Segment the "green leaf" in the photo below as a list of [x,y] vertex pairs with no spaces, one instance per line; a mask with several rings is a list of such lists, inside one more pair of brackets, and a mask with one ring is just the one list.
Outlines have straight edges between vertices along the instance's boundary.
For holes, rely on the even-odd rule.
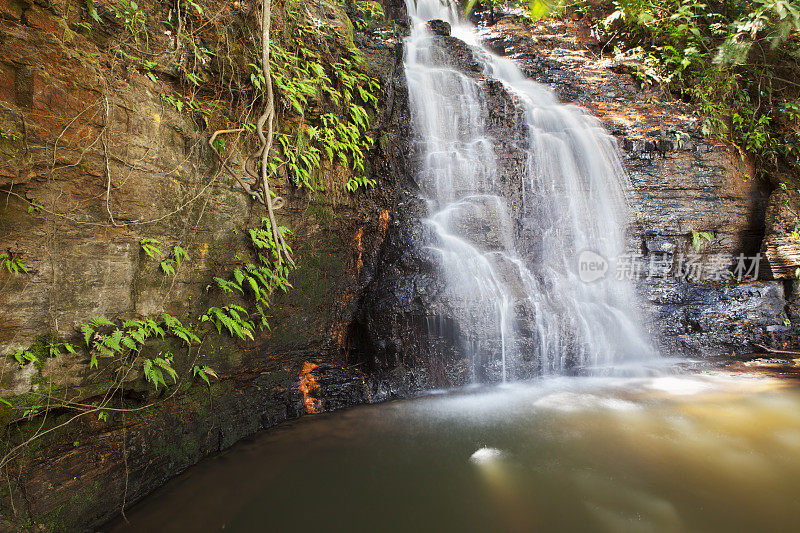
[[124,336],[121,341],[123,345],[131,350],[137,350],[138,347],[136,343],[133,338],[129,336]]
[[83,333],[84,339],[87,346],[89,346],[90,342],[91,339],[95,332],[95,330],[90,326],[86,324],[81,326],[81,330]]
[[96,22],[101,22],[101,19],[96,9],[94,4],[94,0],[86,0],[86,5],[89,16]]

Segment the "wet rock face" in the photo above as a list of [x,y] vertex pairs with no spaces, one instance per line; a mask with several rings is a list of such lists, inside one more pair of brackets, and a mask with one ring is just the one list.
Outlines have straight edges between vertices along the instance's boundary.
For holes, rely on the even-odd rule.
[[451,32],[451,28],[449,23],[441,20],[432,20],[427,23],[427,27],[430,33],[434,35],[443,36],[450,36]]
[[[768,195],[763,185],[748,177],[752,170],[723,144],[702,135],[698,121],[687,108],[675,103],[659,103],[662,95],[641,91],[633,81],[629,67],[612,59],[600,58],[580,30],[553,22],[525,32],[509,18],[501,20],[483,33],[493,51],[512,57],[535,80],[550,85],[562,100],[582,106],[602,120],[604,125],[618,140],[624,164],[632,182],[631,225],[628,234],[628,252],[641,267],[638,275],[644,315],[653,338],[664,354],[714,355],[754,351],[754,343],[769,345],[791,339],[791,329],[785,326],[787,297],[794,302],[796,291],[787,292],[776,282],[704,282],[675,277],[679,261],[696,254],[704,261],[719,260],[731,269],[738,254],[757,254],[765,229],[764,219]],[[430,368],[443,363],[445,372],[418,372],[415,386],[456,384],[475,378],[474,363],[463,356],[468,349],[456,340],[470,336],[463,329],[472,328],[481,335],[480,317],[460,317],[446,302],[438,261],[423,246],[436,244],[432,233],[420,222],[429,210],[419,199],[414,186],[403,187],[403,196],[371,288],[363,301],[361,318],[355,323],[354,349],[384,372],[400,368]],[[441,63],[481,80],[480,54],[453,37],[437,34],[431,38]],[[504,195],[518,187],[512,180],[520,166],[520,132],[512,127],[495,137],[509,140],[498,149]],[[514,98],[487,80],[481,81],[494,128],[520,119],[513,113]],[[517,239],[536,243],[535,228],[516,211]],[[692,231],[713,233],[713,239],[697,253],[692,242]],[[485,222],[466,213],[459,223],[477,233]],[[488,362],[479,360],[476,367],[484,380],[498,377]],[[413,152],[402,170],[408,180],[417,175],[418,167]],[[497,237],[483,231],[480,249],[497,247]],[[665,271],[648,278],[647,269],[651,263],[668,264]],[[771,253],[794,254],[785,244],[774,242]],[[522,337],[536,338],[521,323],[515,328]],[[536,261],[536,248],[530,245],[528,261]]]
[[[707,265],[716,260],[732,271],[739,255],[754,256],[761,250],[764,254],[759,280],[770,279],[769,263],[776,265],[776,277],[784,277],[800,260],[800,251],[795,240],[787,238],[785,202],[769,196],[767,184],[751,178],[753,171],[724,142],[703,136],[698,118],[683,104],[671,102],[656,90],[641,90],[633,80],[631,66],[600,53],[586,27],[572,21],[544,21],[528,29],[511,17],[496,17],[480,31],[492,51],[513,58],[533,80],[550,85],[562,101],[578,104],[600,119],[608,131],[616,137],[632,187],[627,253],[642,267],[636,277],[646,277],[652,263],[668,264],[667,270],[641,282],[649,296],[642,311],[648,317],[653,335],[665,354],[716,355],[733,351],[744,353],[755,350],[754,342],[763,343],[784,330],[784,290],[776,282],[745,284],[708,283],[674,278],[677,263],[692,256]],[[698,253],[692,242],[692,231],[713,234],[712,242],[704,242]]]
[[668,280],[643,285],[644,297],[654,306],[656,315],[654,334],[659,337],[665,353],[696,354],[740,354],[758,350],[754,343],[770,346],[781,345],[791,334],[791,329],[784,325],[786,300],[782,285],[771,282],[755,282],[740,284],[722,285],[690,283]]
[[[462,304],[463,295],[455,293],[443,265],[440,249],[445,247],[428,217],[440,207],[421,198],[431,198],[440,178],[421,163],[426,145],[412,136],[412,150],[403,167],[397,169],[407,181],[401,184],[401,196],[373,282],[361,304],[361,314],[350,336],[352,358],[367,360],[375,370],[392,381],[391,375],[397,368],[410,368],[414,379],[397,385],[400,389],[455,386],[466,383],[477,377],[493,381],[500,377],[500,345],[491,340],[498,336],[496,321],[489,311]],[[528,141],[524,117],[516,99],[500,82],[485,75],[485,65],[481,60],[482,52],[449,35],[434,35],[429,38],[430,45],[421,47],[430,55],[433,65],[447,67],[466,75],[480,97],[478,122],[483,125],[486,137],[494,140],[492,178],[484,183],[459,183],[456,175],[452,187],[455,199],[470,195],[475,198],[461,206],[448,222],[448,228],[460,235],[469,235],[470,244],[483,249],[502,249],[514,235],[511,220],[498,223],[498,217],[519,218]],[[494,206],[499,197],[510,200],[508,207]],[[501,235],[494,228],[511,228],[509,235]],[[511,278],[516,274],[508,269],[498,272]]]
[[757,253],[764,234],[764,218],[768,194],[764,184],[752,178],[753,170],[721,141],[703,136],[700,122],[687,106],[671,101],[658,90],[640,90],[630,73],[631,67],[611,57],[599,55],[587,30],[579,24],[566,21],[546,21],[527,29],[510,18],[505,18],[481,31],[487,45],[497,53],[514,59],[532,79],[551,86],[562,101],[573,102],[599,118],[617,140],[632,184],[632,222],[628,246],[630,252],[640,252],[647,239],[655,236],[670,241],[678,252],[689,253],[691,231],[712,231],[717,235],[714,251],[721,253]]
[[776,279],[791,280],[797,280],[800,267],[800,239],[797,234],[800,229],[800,222],[797,217],[800,212],[800,191],[785,184],[793,181],[785,178],[779,182],[784,185],[774,191],[770,197],[766,213],[765,234],[762,250],[768,261],[773,275]]

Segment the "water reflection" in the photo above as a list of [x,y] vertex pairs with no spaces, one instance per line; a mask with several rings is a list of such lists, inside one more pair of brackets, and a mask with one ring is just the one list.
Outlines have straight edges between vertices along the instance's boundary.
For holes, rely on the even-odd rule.
[[355,409],[336,414],[308,417],[234,447],[229,453],[195,467],[129,512],[131,531],[233,531],[314,529],[328,531],[797,531],[800,523],[800,392],[792,380],[710,371],[700,374],[630,378],[561,378],[488,389],[477,389]]

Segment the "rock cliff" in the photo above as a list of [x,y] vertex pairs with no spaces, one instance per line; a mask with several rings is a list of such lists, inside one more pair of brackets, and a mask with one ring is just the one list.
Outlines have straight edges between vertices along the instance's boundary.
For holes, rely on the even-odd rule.
[[[29,523],[55,530],[73,530],[100,524],[186,467],[256,431],[297,416],[373,400],[368,381],[358,367],[347,366],[344,347],[349,322],[375,262],[395,205],[396,160],[407,150],[399,31],[394,20],[383,17],[364,18],[355,32],[351,21],[361,16],[352,2],[273,2],[274,39],[282,46],[290,7],[320,27],[331,64],[354,45],[365,55],[367,72],[382,84],[371,133],[378,141],[367,155],[369,173],[379,181],[375,190],[346,191],[347,170],[324,163],[318,193],[297,188],[281,169],[271,185],[284,206],[277,212],[279,223],[289,227],[297,270],[290,276],[291,292],[274,294],[267,317],[271,326],[251,340],[213,334],[188,351],[167,338],[141,349],[150,358],[171,353],[181,381],[167,394],[145,382],[140,370],[129,373],[105,414],[79,415],[106,400],[111,360],[101,357],[95,369],[84,351],[47,353],[62,340],[81,345],[79,327],[97,316],[117,322],[167,313],[189,322],[211,306],[225,305],[230,299],[215,287],[214,277],[226,278],[248,252],[248,232],[266,214],[219,165],[208,143],[212,130],[238,127],[236,116],[255,118],[244,82],[249,82],[248,59],[258,51],[258,2],[208,2],[177,4],[197,12],[191,29],[188,14],[176,12],[174,1],[111,2],[0,0],[0,195],[0,248],[27,267],[27,273],[0,272],[0,396],[13,400],[13,408],[3,405],[3,456],[32,434],[42,434],[9,462],[0,505],[0,529]],[[189,254],[168,276],[159,264],[176,245]],[[209,387],[192,375],[192,365],[198,361],[218,374]],[[42,361],[20,367],[12,356],[19,349],[36,351]],[[181,65],[199,65],[196,72],[207,92],[194,90]],[[228,139],[229,166],[239,168],[248,145],[236,152]],[[164,255],[150,258],[140,243],[153,241]],[[180,23],[193,37],[177,46],[174,36]],[[310,101],[313,118],[333,110]],[[21,416],[27,402],[40,407]],[[113,46],[116,38],[127,39],[125,48]],[[398,12],[398,6],[387,2],[386,13]],[[48,408],[50,397],[60,408]]]
[[[39,427],[49,431],[6,467],[0,488],[0,527],[15,528],[27,523],[63,531],[96,526],[190,465],[252,433],[303,414],[410,395],[427,388],[464,384],[470,377],[469,363],[454,341],[465,324],[441,303],[437,261],[424,250],[434,237],[421,221],[428,214],[416,181],[419,148],[413,145],[402,61],[402,39],[408,28],[403,1],[383,0],[385,17],[352,31],[353,3],[318,0],[303,3],[320,27],[331,27],[331,49],[354,42],[383,86],[371,132],[378,142],[366,158],[377,188],[352,194],[343,191],[341,169],[323,168],[329,188],[319,195],[298,190],[282,172],[274,183],[285,203],[278,218],[293,230],[291,240],[299,266],[290,279],[294,289],[274,298],[269,314],[271,329],[247,341],[220,335],[203,339],[203,358],[221,377],[209,386],[184,380],[169,393],[153,393],[140,375],[132,376],[115,402],[131,411],[109,411],[106,421],[86,415],[55,431],[76,412],[65,408],[31,420],[4,412],[6,452]],[[137,61],[107,52],[115,34],[129,30],[123,2],[95,2],[101,22],[86,33],[86,1],[0,0],[0,249],[25,262],[29,275],[0,274],[0,388],[2,395],[53,394],[82,407],[102,400],[103,367],[92,369],[85,355],[64,353],[20,368],[11,353],[78,334],[76,327],[97,316],[121,319],[169,313],[183,317],[224,301],[212,288],[214,276],[226,276],[246,245],[246,232],[264,213],[218,165],[208,145],[210,131],[201,111],[185,112],[163,96],[185,91],[175,67],[189,50],[176,50],[165,20],[177,23],[173,2],[147,2],[143,25],[166,55]],[[535,80],[550,85],[562,99],[590,110],[618,139],[633,186],[633,215],[627,247],[643,271],[656,258],[668,270],[695,251],[692,232],[705,233],[699,255],[733,258],[763,251],[778,279],[793,265],[788,244],[765,239],[785,223],[784,205],[769,187],[750,178],[750,167],[724,143],[702,136],[697,119],[684,107],[636,86],[624,61],[599,50],[579,22],[560,21],[528,26],[506,17],[480,30],[489,48],[512,58]],[[712,355],[753,351],[755,343],[782,344],[797,333],[783,321],[798,318],[797,282],[775,281],[766,267],[762,280],[739,282],[639,276],[652,332],[667,354]],[[488,122],[504,140],[496,156],[510,181],[519,165],[520,120],[514,96],[480,72],[472,49],[440,28],[432,38],[448,49],[442,61],[467,74],[488,94]],[[203,2],[204,7],[249,42],[256,24],[255,2]],[[142,249],[141,239],[156,239],[165,250],[180,244],[191,256],[170,279]],[[238,58],[209,58],[204,77],[223,79],[226,69],[248,69],[241,42]],[[242,105],[235,87],[210,98],[233,116]],[[224,35],[211,27],[198,48],[211,49]],[[278,28],[288,2],[274,2]],[[183,374],[189,373],[192,360],[175,358]],[[166,342],[150,348],[155,355],[176,347]]]

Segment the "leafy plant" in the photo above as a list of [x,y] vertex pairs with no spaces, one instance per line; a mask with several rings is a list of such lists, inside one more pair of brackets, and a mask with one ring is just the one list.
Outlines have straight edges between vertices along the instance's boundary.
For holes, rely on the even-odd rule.
[[[269,328],[266,314],[273,292],[277,290],[285,292],[292,286],[287,279],[293,267],[286,262],[278,263],[278,253],[269,219],[262,218],[260,227],[250,229],[248,233],[251,241],[255,258],[255,262],[245,264],[233,270],[232,279],[215,278],[216,283],[224,292],[251,296],[257,313],[260,328]],[[241,320],[243,308],[234,308],[236,314],[222,313],[228,317],[216,316],[220,313],[215,311],[212,319],[219,329],[223,324],[232,335],[242,338],[246,336],[252,338],[247,332],[253,332],[252,322]],[[289,234],[289,229],[280,226],[278,230],[283,237]],[[234,328],[227,323],[228,318],[240,324],[238,328]]]
[[219,334],[224,328],[231,336],[246,339],[254,340],[253,332],[255,328],[252,322],[247,319],[248,313],[243,307],[234,304],[221,307],[211,307],[200,319],[204,322],[209,321],[215,325]]
[[27,268],[23,261],[18,256],[13,256],[8,252],[2,252],[0,255],[0,269],[6,270],[11,274],[16,275],[23,273],[28,274]]
[[181,246],[176,245],[173,249],[169,257],[160,263],[160,267],[166,276],[167,275],[174,276],[176,272],[176,268],[180,266],[181,262],[185,259],[188,259],[188,254]]
[[[298,24],[296,34],[300,41],[296,52],[284,49],[274,42],[271,45],[270,66],[274,83],[285,110],[301,116],[304,121],[295,133],[278,135],[278,144],[269,161],[269,173],[275,173],[278,168],[285,167],[296,186],[317,190],[322,187],[319,172],[323,159],[352,169],[358,177],[346,185],[353,192],[361,186],[367,187],[375,184],[365,176],[365,153],[375,142],[367,133],[371,124],[367,107],[375,108],[378,101],[376,94],[380,87],[378,81],[361,71],[365,61],[357,49],[351,48],[346,56],[333,63],[329,71],[325,68],[321,56],[313,47],[313,41],[318,38],[312,28]],[[327,101],[332,107],[342,110],[321,115],[315,124],[307,124],[307,111],[313,100]],[[260,67],[255,62],[251,64],[251,81],[256,89],[261,90],[264,82]]]
[[24,367],[28,363],[38,364],[43,363],[42,358],[51,357],[59,357],[64,353],[77,354],[76,348],[71,342],[49,341],[39,341],[32,349],[21,349],[14,352],[13,356],[20,367]]
[[[161,93],[160,97],[180,112],[181,114],[186,108],[195,118],[199,118],[202,122],[204,127],[208,127],[209,121],[215,110],[219,108],[219,103],[215,101],[201,101],[194,98],[187,98],[174,93]],[[195,84],[200,85],[200,79],[187,71],[184,74]]]
[[15,133],[11,133],[5,132],[0,127],[0,139],[2,139],[10,141],[16,141],[20,139],[20,135]]
[[382,19],[385,16],[384,11],[380,3],[372,0],[358,0],[353,3],[357,16],[353,22],[356,29],[363,30],[368,27],[370,21]]
[[28,363],[38,363],[39,359],[34,352],[30,350],[21,349],[16,351],[13,355],[14,359],[16,360],[20,367],[24,366]]
[[692,244],[696,252],[698,252],[702,246],[704,238],[708,243],[712,242],[715,237],[715,232],[698,232],[692,229]]
[[151,318],[139,320],[135,319],[125,320],[120,325],[102,317],[95,318],[80,328],[86,345],[90,351],[90,368],[96,368],[98,364],[98,356],[104,356],[111,357],[132,352],[138,353],[147,340],[154,337],[164,338],[168,333],[180,338],[189,345],[200,341],[190,327],[186,326],[177,318],[166,313],[161,314],[162,321]]
[[101,22],[101,19],[96,9],[94,0],[85,0],[86,8],[87,8],[87,12],[92,20],[96,22]]
[[[118,4],[110,3],[106,4],[118,20],[121,20],[125,28],[134,38],[137,43],[143,35],[147,40],[146,15],[146,11],[142,8],[133,0],[121,0]],[[90,8],[90,17],[95,18],[92,14],[92,10]],[[95,10],[93,15],[98,15]]]
[[158,247],[162,243],[156,239],[148,238],[144,238],[140,241],[140,245],[145,254],[152,259],[156,259],[162,255],[162,253]]
[[203,380],[206,384],[210,386],[210,377],[214,378],[219,379],[215,371],[210,367],[206,365],[194,365],[192,371],[193,377],[198,377]]
[[167,383],[165,379],[165,375],[172,379],[173,384],[177,382],[178,375],[172,366],[173,356],[169,352],[162,357],[158,357],[151,359],[144,359],[142,363],[145,380],[153,384],[156,391],[162,385],[167,388]]
[[42,206],[41,205],[37,203],[35,199],[30,199],[28,200],[27,213],[29,214],[33,213],[37,213],[42,210]]

